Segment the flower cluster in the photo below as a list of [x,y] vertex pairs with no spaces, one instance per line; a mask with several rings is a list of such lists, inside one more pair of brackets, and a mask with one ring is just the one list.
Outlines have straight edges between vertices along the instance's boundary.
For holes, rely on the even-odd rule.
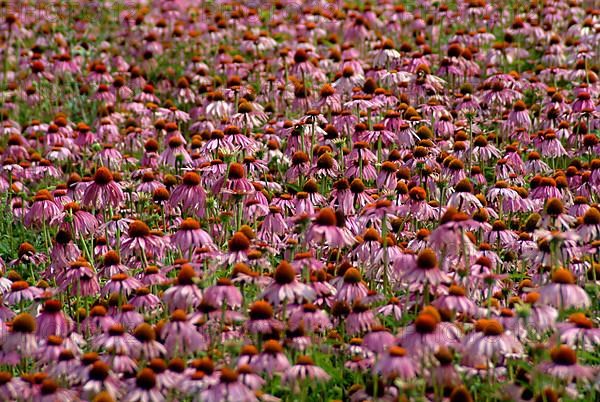
[[480,0],[420,1],[414,8],[388,2],[310,2],[293,9],[284,1],[252,6],[244,2],[134,1],[117,17],[111,2],[81,2],[87,11],[56,19],[58,9],[40,10],[37,3],[24,0],[17,11],[2,3],[0,38],[0,184],[2,198],[0,224],[0,401],[215,401],[344,400],[352,401],[597,400],[599,392],[600,310],[600,12],[587,0],[510,2]]

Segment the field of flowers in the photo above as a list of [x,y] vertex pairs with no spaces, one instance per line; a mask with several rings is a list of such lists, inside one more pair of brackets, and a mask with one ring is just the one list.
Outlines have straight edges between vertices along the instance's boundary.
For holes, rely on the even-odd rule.
[[69,402],[272,401],[600,401],[600,6],[595,0],[305,1],[195,1],[191,0],[55,1],[19,0],[0,3],[0,401]]

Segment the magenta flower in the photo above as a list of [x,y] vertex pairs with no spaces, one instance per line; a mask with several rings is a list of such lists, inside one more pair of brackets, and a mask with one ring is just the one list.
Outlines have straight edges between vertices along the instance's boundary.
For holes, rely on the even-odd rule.
[[297,384],[300,386],[306,386],[305,381],[316,382],[326,382],[330,380],[331,376],[324,370],[320,367],[315,365],[311,357],[307,356],[300,356],[297,360],[296,364],[287,369],[283,377],[283,382],[289,384]]
[[365,348],[376,354],[381,354],[385,352],[389,347],[393,345],[395,341],[395,337],[385,328],[381,326],[373,326],[370,332],[367,333],[363,338],[363,344]]
[[418,315],[413,324],[403,329],[399,337],[398,341],[414,358],[429,359],[442,347],[451,347],[456,346],[458,339],[448,328],[441,325],[439,314],[435,308],[428,308]]
[[175,136],[170,138],[166,148],[160,155],[158,162],[161,165],[165,165],[175,167],[179,164],[181,166],[188,166],[192,163],[192,159],[187,151],[184,146],[184,140],[179,136]]
[[103,392],[107,393],[109,397],[114,399],[120,397],[123,391],[123,383],[118,378],[116,374],[112,372],[108,364],[100,360],[95,360],[86,370],[87,374],[81,391],[85,398],[91,398]]
[[343,282],[337,291],[336,300],[345,302],[350,304],[367,296],[368,290],[364,283],[362,281],[362,277],[360,273],[356,268],[350,267],[345,272],[343,276]]
[[267,340],[264,345],[263,350],[250,365],[255,370],[258,372],[263,372],[271,376],[276,373],[283,373],[291,366],[287,358],[283,352],[283,348],[279,342],[274,340]]
[[529,315],[525,320],[527,325],[530,325],[537,330],[542,332],[554,329],[555,327],[555,322],[558,317],[558,311],[551,306],[538,303],[540,296],[538,292],[530,292],[525,297],[524,301],[530,305]]
[[244,325],[248,332],[255,334],[269,334],[275,331],[281,331],[284,327],[281,322],[273,318],[273,308],[267,301],[256,301],[250,306],[249,313],[249,320],[246,321]]
[[238,368],[238,375],[239,381],[245,385],[249,388],[254,391],[259,390],[265,384],[265,380],[260,377],[259,375],[255,374],[253,369],[248,365],[240,365]]
[[198,174],[194,172],[185,172],[182,183],[173,190],[169,199],[169,203],[172,207],[181,206],[183,210],[193,214],[198,217],[203,217],[205,213],[206,192],[200,183],[200,178]]
[[414,265],[406,268],[401,277],[402,280],[410,284],[417,284],[422,285],[426,284],[435,285],[450,281],[448,275],[438,268],[438,261],[435,252],[431,249],[428,248],[420,252]]
[[188,320],[184,310],[175,310],[171,315],[169,322],[164,325],[159,336],[164,340],[164,345],[169,355],[174,356],[186,355],[200,351],[205,349],[207,344],[205,338],[196,329],[192,322]]
[[162,255],[163,250],[166,246],[165,239],[150,231],[149,227],[143,222],[139,220],[135,220],[129,224],[127,235],[122,241],[120,251],[123,256],[138,256],[145,262],[148,256],[158,256]]
[[187,218],[181,222],[179,229],[171,238],[171,244],[178,247],[184,255],[190,258],[194,247],[205,247],[211,249],[217,249],[210,235],[201,228],[199,222],[192,218]]
[[209,402],[232,401],[243,401],[254,402],[258,400],[250,388],[240,381],[238,373],[228,368],[222,368],[220,372],[219,381],[214,384],[209,385],[206,389],[201,392],[199,396],[201,400]]
[[462,314],[463,316],[472,317],[476,315],[478,311],[477,305],[470,299],[466,295],[466,290],[459,286],[453,285],[449,287],[448,295],[442,295],[433,301],[432,305],[438,309],[445,309],[458,314]]
[[472,367],[483,364],[496,363],[502,364],[506,358],[520,358],[523,353],[523,347],[513,334],[505,330],[502,324],[495,320],[479,321],[482,331],[474,333],[471,337],[467,337],[463,339],[463,363]]
[[338,226],[338,220],[333,209],[327,207],[320,210],[307,233],[307,241],[311,242],[315,245],[325,244],[331,247],[340,247],[352,245],[355,241],[353,237]]
[[100,276],[105,278],[109,278],[117,274],[125,274],[130,269],[121,263],[121,259],[117,252],[113,250],[109,250],[103,257],[103,261],[98,270]]
[[139,287],[136,291],[134,296],[129,300],[129,303],[139,310],[142,311],[148,310],[155,311],[159,306],[161,302],[159,297],[150,292],[150,290],[146,287]]
[[43,338],[50,336],[66,337],[70,334],[73,328],[73,322],[62,310],[62,303],[57,300],[47,300],[44,304],[43,309],[36,318],[36,326],[37,328],[36,333],[38,337]]
[[373,326],[378,325],[378,321],[373,311],[365,304],[358,300],[353,303],[352,308],[345,321],[345,328],[349,335],[355,336],[371,330]]
[[12,325],[10,332],[7,334],[2,346],[3,352],[13,354],[20,358],[33,357],[39,347],[36,335],[36,322],[34,318],[27,313],[22,313],[13,318]]
[[537,367],[540,371],[565,381],[570,382],[574,380],[583,381],[592,381],[596,373],[594,368],[580,365],[577,362],[577,356],[574,350],[566,345],[559,345],[550,351],[551,362],[546,362],[542,363]]
[[193,268],[190,264],[184,264],[181,268],[179,272],[175,283],[164,292],[162,296],[163,301],[172,312],[178,309],[186,311],[197,306],[201,301],[203,296],[201,290],[197,286],[194,281],[197,275]]
[[552,275],[552,282],[539,289],[540,298],[540,302],[547,304],[560,309],[588,307],[591,302],[589,297],[585,291],[575,283],[575,279],[572,273],[565,269],[556,269]]
[[310,301],[314,299],[315,293],[313,289],[297,280],[295,271],[291,265],[286,261],[282,261],[278,266],[274,274],[274,279],[271,283],[262,293],[260,297],[263,298],[275,306],[287,303],[298,303],[304,300]]
[[239,289],[232,284],[231,280],[224,278],[220,278],[215,285],[207,288],[204,292],[203,300],[216,308],[220,308],[224,305],[233,309],[241,307],[242,303],[243,297]]
[[102,289],[100,293],[106,296],[115,293],[126,297],[133,293],[136,289],[142,286],[141,282],[135,278],[131,277],[124,273],[118,273],[111,276]]
[[125,198],[121,187],[113,179],[113,175],[109,169],[101,166],[96,172],[94,176],[94,181],[86,187],[83,197],[82,202],[84,206],[98,210],[100,210],[107,207],[115,209],[119,207]]
[[29,227],[35,226],[36,227],[49,226],[51,221],[61,212],[61,207],[55,201],[53,196],[46,190],[42,190],[37,193],[31,206],[25,215],[24,220],[25,225]]
[[224,201],[229,200],[233,196],[249,196],[255,192],[255,188],[245,176],[246,175],[245,170],[243,165],[238,163],[233,163],[228,166],[227,178],[225,175],[215,182],[212,189],[215,194],[221,193]]
[[164,345],[156,340],[156,332],[153,327],[146,323],[141,323],[134,329],[133,335],[137,341],[131,351],[132,355],[138,358],[144,358],[148,360],[164,356],[168,353]]
[[294,310],[289,317],[289,326],[292,331],[301,328],[309,332],[323,332],[332,326],[326,311],[320,309],[312,303],[304,303],[301,307]]
[[392,346],[387,351],[377,362],[373,369],[374,372],[381,375],[386,378],[399,378],[405,381],[413,380],[416,377],[418,368],[415,362],[407,354],[407,352],[404,348],[396,346]]
[[58,224],[60,228],[68,231],[72,231],[76,237],[87,236],[92,235],[98,226],[98,221],[95,216],[88,212],[80,209],[79,203],[73,202],[69,202],[64,204],[63,211],[56,215],[51,222],[53,224]]
[[93,307],[90,311],[88,316],[82,321],[82,329],[87,332],[92,334],[101,333],[106,331],[116,322],[112,317],[107,315],[107,309],[103,306],[99,305]]
[[567,322],[557,324],[560,335],[560,341],[572,347],[580,346],[585,350],[593,350],[600,345],[600,329],[594,326],[594,322],[582,313],[575,313],[570,315]]
[[4,297],[4,301],[10,305],[18,305],[24,302],[32,301],[42,295],[42,290],[35,286],[31,286],[25,281],[21,280],[17,280],[11,284],[10,291]]
[[119,323],[114,323],[104,332],[97,335],[92,341],[92,346],[97,350],[109,350],[115,353],[130,354],[139,347],[137,339],[132,335],[126,332],[125,331],[125,327]]
[[135,380],[135,385],[130,388],[124,397],[123,401],[134,402],[142,402],[149,401],[158,402],[165,401],[166,399],[157,383],[156,374],[151,368],[144,368],[139,371]]

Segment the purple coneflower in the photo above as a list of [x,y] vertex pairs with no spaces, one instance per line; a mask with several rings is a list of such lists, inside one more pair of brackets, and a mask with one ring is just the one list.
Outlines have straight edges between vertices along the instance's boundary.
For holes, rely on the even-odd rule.
[[558,268],[552,275],[552,282],[540,288],[539,292],[540,296],[540,302],[550,305],[559,309],[578,308],[586,308],[590,306],[591,302],[590,298],[584,289],[576,285],[575,278],[571,271],[563,268]]
[[399,378],[404,381],[408,381],[413,379],[416,377],[418,368],[415,362],[407,355],[407,351],[403,348],[398,346],[391,346],[383,356],[378,360],[373,369],[374,372],[381,375],[386,378],[391,379]]
[[480,364],[487,364],[490,362],[499,363],[503,363],[505,358],[516,356],[519,357],[523,354],[523,347],[513,334],[506,332],[501,323],[495,320],[480,320],[481,331],[475,333],[470,337],[466,337],[463,341],[464,352],[463,355],[463,362],[467,365],[474,367]]
[[434,286],[451,281],[447,274],[438,268],[438,261],[435,252],[429,248],[425,248],[418,256],[414,265],[407,268],[402,274],[401,280],[413,285],[417,284],[420,285],[429,284]]
[[125,327],[120,323],[114,323],[106,331],[96,336],[92,341],[92,346],[97,349],[109,350],[118,354],[120,353],[129,354],[134,350],[138,349],[139,347],[137,339],[132,335],[126,332]]
[[399,321],[402,317],[404,315],[404,311],[401,304],[400,300],[396,297],[391,297],[388,301],[388,303],[382,306],[377,309],[377,313],[385,317],[392,316],[395,320]]
[[555,228],[559,230],[567,230],[576,222],[576,218],[571,216],[566,213],[564,207],[563,203],[560,199],[556,198],[551,198],[546,201],[545,210],[545,214],[542,219],[541,223],[544,227],[551,228]]
[[231,163],[228,168],[227,176],[225,178],[225,175],[215,182],[212,189],[214,194],[218,194],[221,193],[224,201],[228,200],[233,196],[247,196],[254,193],[255,189],[251,182],[245,177],[246,175],[245,170],[243,165],[239,163]]
[[306,303],[296,309],[290,314],[289,321],[289,326],[291,330],[296,330],[302,327],[304,329],[309,332],[323,332],[331,327],[331,323],[327,314],[325,311],[320,309],[315,305],[311,303]]
[[138,274],[138,278],[139,278],[143,285],[147,286],[158,285],[168,282],[166,275],[162,272],[160,270],[156,265],[151,265],[146,267],[142,273]]
[[75,390],[60,387],[55,380],[48,378],[44,379],[39,387],[39,394],[33,395],[31,400],[34,402],[53,402],[55,401],[74,402],[79,400],[77,393]]
[[250,240],[243,232],[239,231],[232,235],[232,236],[228,241],[228,253],[226,257],[227,263],[232,264],[247,261],[250,248]]
[[123,323],[127,330],[131,330],[144,321],[144,316],[136,310],[136,307],[128,303],[126,303],[121,306],[119,311],[115,315],[115,320],[119,322]]
[[435,308],[427,307],[423,312],[418,315],[413,324],[403,329],[398,341],[402,346],[408,350],[411,355],[429,359],[438,351],[440,347],[450,347],[456,344],[456,340],[453,335],[449,332],[448,328],[441,325],[441,318],[439,313]]
[[134,296],[129,300],[129,303],[140,311],[156,311],[160,306],[161,301],[159,297],[155,295],[146,287],[139,287],[136,291]]
[[590,207],[583,215],[583,222],[577,227],[576,232],[580,236],[582,241],[587,243],[596,240],[600,240],[600,212],[598,208],[594,207]]
[[296,277],[296,273],[292,266],[286,261],[282,261],[275,270],[272,283],[263,291],[260,297],[263,298],[275,306],[287,303],[298,303],[305,299],[309,301],[315,298],[315,293],[313,289],[303,283],[298,281]]
[[210,235],[201,228],[199,222],[192,218],[187,218],[181,222],[178,231],[173,234],[171,239],[171,243],[179,248],[184,254],[184,256],[191,257],[192,249],[194,247],[206,247],[210,249],[216,249],[216,248]]
[[360,300],[366,297],[368,293],[368,289],[362,281],[362,277],[359,270],[353,267],[349,267],[344,273],[343,278],[343,282],[337,291],[336,300],[345,302],[350,304],[355,301]]
[[592,351],[597,349],[600,344],[600,328],[595,327],[593,321],[582,313],[575,313],[570,315],[567,322],[557,324],[560,335],[560,341],[570,346],[575,347],[579,346],[586,350]]
[[161,154],[157,162],[161,165],[167,165],[172,167],[183,166],[189,166],[192,162],[192,160],[184,145],[184,139],[180,136],[172,136],[168,141],[168,145],[166,148]]
[[239,308],[242,304],[243,297],[239,289],[233,285],[232,281],[226,278],[222,278],[217,281],[216,285],[207,288],[204,293],[203,301],[208,303],[215,308],[220,308],[224,305],[230,308]]
[[525,296],[524,300],[529,306],[528,315],[526,319],[526,325],[530,325],[537,330],[543,332],[554,329],[556,320],[558,317],[558,311],[551,306],[538,303],[540,296],[538,292],[530,292]]
[[258,400],[252,390],[242,382],[240,381],[238,372],[237,372],[225,367],[220,370],[219,382],[210,385],[199,394],[199,399],[208,402],[237,401],[257,402]]
[[54,198],[50,192],[46,190],[40,190],[35,196],[32,204],[24,218],[24,224],[28,227],[32,227],[34,226],[40,228],[45,225],[48,226],[53,219],[61,212],[61,207],[55,202]]
[[5,371],[0,371],[0,398],[7,400],[17,400],[23,396],[25,391],[25,384],[22,379],[12,376],[9,372]]
[[363,339],[363,343],[364,347],[376,354],[381,354],[385,352],[388,348],[394,344],[395,338],[385,327],[381,326],[373,326],[370,332],[366,333]]
[[201,184],[200,177],[197,172],[186,172],[183,177],[182,183],[173,190],[168,203],[173,207],[181,205],[182,209],[195,215],[200,218],[204,216],[205,211],[206,193]]
[[320,367],[315,365],[312,358],[308,356],[299,356],[296,362],[296,364],[288,368],[285,372],[282,381],[287,384],[297,384],[300,386],[307,386],[306,380],[313,382],[327,382],[331,377],[327,372]]
[[438,309],[446,309],[452,312],[468,317],[472,317],[476,315],[478,311],[478,308],[476,304],[466,296],[466,289],[456,285],[451,285],[448,290],[448,294],[440,296],[432,302],[432,305]]
[[115,320],[111,316],[107,315],[107,311],[105,307],[100,305],[95,305],[97,306],[92,307],[90,311],[88,316],[81,322],[82,330],[92,334],[101,333],[108,330],[108,328],[114,324]]
[[159,386],[158,386],[155,372],[150,368],[143,368],[138,373],[135,380],[135,386],[131,388],[123,398],[123,401],[130,402],[161,402],[167,400]]
[[167,350],[161,343],[156,340],[156,332],[153,327],[146,323],[142,323],[137,326],[133,332],[133,335],[138,342],[132,350],[132,353],[135,357],[149,360],[167,355]]
[[23,302],[32,301],[39,297],[42,293],[42,289],[35,286],[30,286],[26,281],[20,280],[15,280],[11,285],[10,291],[4,297],[4,301],[9,305],[19,305],[23,303]]
[[104,295],[110,295],[114,293],[127,297],[142,285],[136,278],[128,276],[126,273],[118,273],[111,276],[102,289],[101,292]]
[[184,356],[202,350],[206,347],[206,341],[203,336],[196,329],[193,323],[189,321],[185,312],[178,309],[171,314],[170,321],[164,324],[160,333],[161,338],[164,339],[164,345],[167,351],[170,356]]
[[129,225],[127,232],[127,236],[122,240],[120,250],[122,256],[137,256],[141,257],[142,261],[147,262],[147,256],[160,256],[165,246],[165,239],[150,231],[150,228],[142,220],[134,220]]
[[191,264],[183,264],[179,272],[176,281],[176,282],[163,293],[162,298],[163,302],[169,307],[170,311],[174,311],[178,309],[186,311],[198,305],[202,299],[202,293],[194,281],[197,276]]
[[105,167],[99,167],[95,174],[93,182],[86,187],[82,201],[85,206],[97,210],[102,210],[107,207],[117,209],[124,200],[125,197],[121,188],[113,179],[113,175],[109,169]]
[[130,269],[121,263],[121,259],[117,252],[113,250],[111,250],[104,254],[102,264],[99,266],[98,271],[100,276],[105,278],[109,278],[113,276],[113,275],[125,273]]
[[332,208],[327,207],[320,210],[318,214],[308,230],[306,237],[307,241],[311,242],[316,245],[324,244],[331,247],[340,247],[352,245],[355,241],[354,238],[337,226],[338,220],[335,213]]
[[6,353],[16,353],[20,358],[33,357],[39,346],[36,335],[36,321],[29,313],[21,313],[12,320],[12,324],[10,332],[7,334],[2,346],[3,352]]
[[318,158],[316,164],[310,172],[315,175],[315,177],[322,180],[326,180],[328,178],[334,178],[338,177],[339,167],[338,163],[329,152],[325,151]]
[[277,340],[269,340],[264,343],[263,350],[251,364],[251,367],[258,372],[264,372],[271,376],[276,373],[283,373],[291,366],[287,358],[283,352],[283,347]]
[[360,301],[362,300],[356,300],[352,305],[352,307],[345,321],[345,327],[348,334],[354,336],[371,330],[373,326],[378,324],[378,321],[373,311],[365,304]]
[[238,366],[238,373],[240,382],[247,386],[249,388],[254,391],[259,390],[265,384],[265,380],[260,377],[259,375],[255,374],[253,369],[247,364],[243,364]]
[[157,180],[156,179],[154,173],[151,171],[146,171],[142,174],[141,183],[137,186],[136,191],[141,192],[147,193],[152,195],[157,189],[165,187],[164,184]]
[[86,369],[87,373],[87,377],[82,389],[82,395],[86,398],[91,399],[103,392],[108,393],[113,400],[115,400],[122,395],[122,388],[123,384],[111,370],[107,363],[100,360],[96,360]]
[[492,244],[496,244],[500,247],[508,247],[514,243],[518,238],[517,234],[512,231],[508,229],[504,222],[500,220],[496,220],[492,225],[491,230],[485,233],[485,240]]
[[509,112],[507,122],[510,126],[515,127],[522,127],[527,129],[531,128],[531,119],[527,110],[526,104],[522,100],[518,100],[513,104],[513,109]]
[[284,326],[281,322],[273,318],[273,308],[270,303],[263,301],[256,301],[250,306],[249,313],[249,319],[244,323],[245,327],[250,333],[257,334],[270,334],[273,332],[282,330]]
[[[446,389],[455,387],[461,383],[461,378],[453,363],[453,354],[447,347],[441,347],[435,354],[437,364],[432,367],[429,379],[427,380],[429,384],[442,389]],[[464,399],[464,401],[469,401],[469,399]],[[452,398],[451,401],[455,401]]]
[[88,212],[81,209],[77,202],[70,202],[65,204],[61,213],[60,213],[53,219],[52,224],[59,223],[60,228],[65,230],[72,231],[76,237],[92,235],[98,226],[98,221],[95,216]]
[[583,381],[591,381],[595,376],[595,369],[587,366],[582,366],[577,363],[577,356],[574,350],[566,345],[559,345],[550,351],[551,362],[547,362],[541,363],[537,368],[542,372],[565,381],[570,382],[574,380]]
[[73,322],[62,310],[62,303],[57,300],[46,300],[42,310],[36,318],[37,330],[36,332],[39,337],[44,338],[52,335],[61,337],[65,337],[69,335],[73,327]]

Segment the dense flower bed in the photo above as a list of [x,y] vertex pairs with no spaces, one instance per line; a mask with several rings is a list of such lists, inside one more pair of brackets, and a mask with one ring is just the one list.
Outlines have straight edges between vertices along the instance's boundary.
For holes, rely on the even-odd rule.
[[0,220],[0,401],[217,401],[340,400],[517,401],[598,400],[600,377],[599,281],[600,277],[600,80],[600,11],[593,1],[420,1],[414,6],[391,2],[219,2],[134,0],[123,2],[3,2],[0,6],[0,188],[3,199]]

